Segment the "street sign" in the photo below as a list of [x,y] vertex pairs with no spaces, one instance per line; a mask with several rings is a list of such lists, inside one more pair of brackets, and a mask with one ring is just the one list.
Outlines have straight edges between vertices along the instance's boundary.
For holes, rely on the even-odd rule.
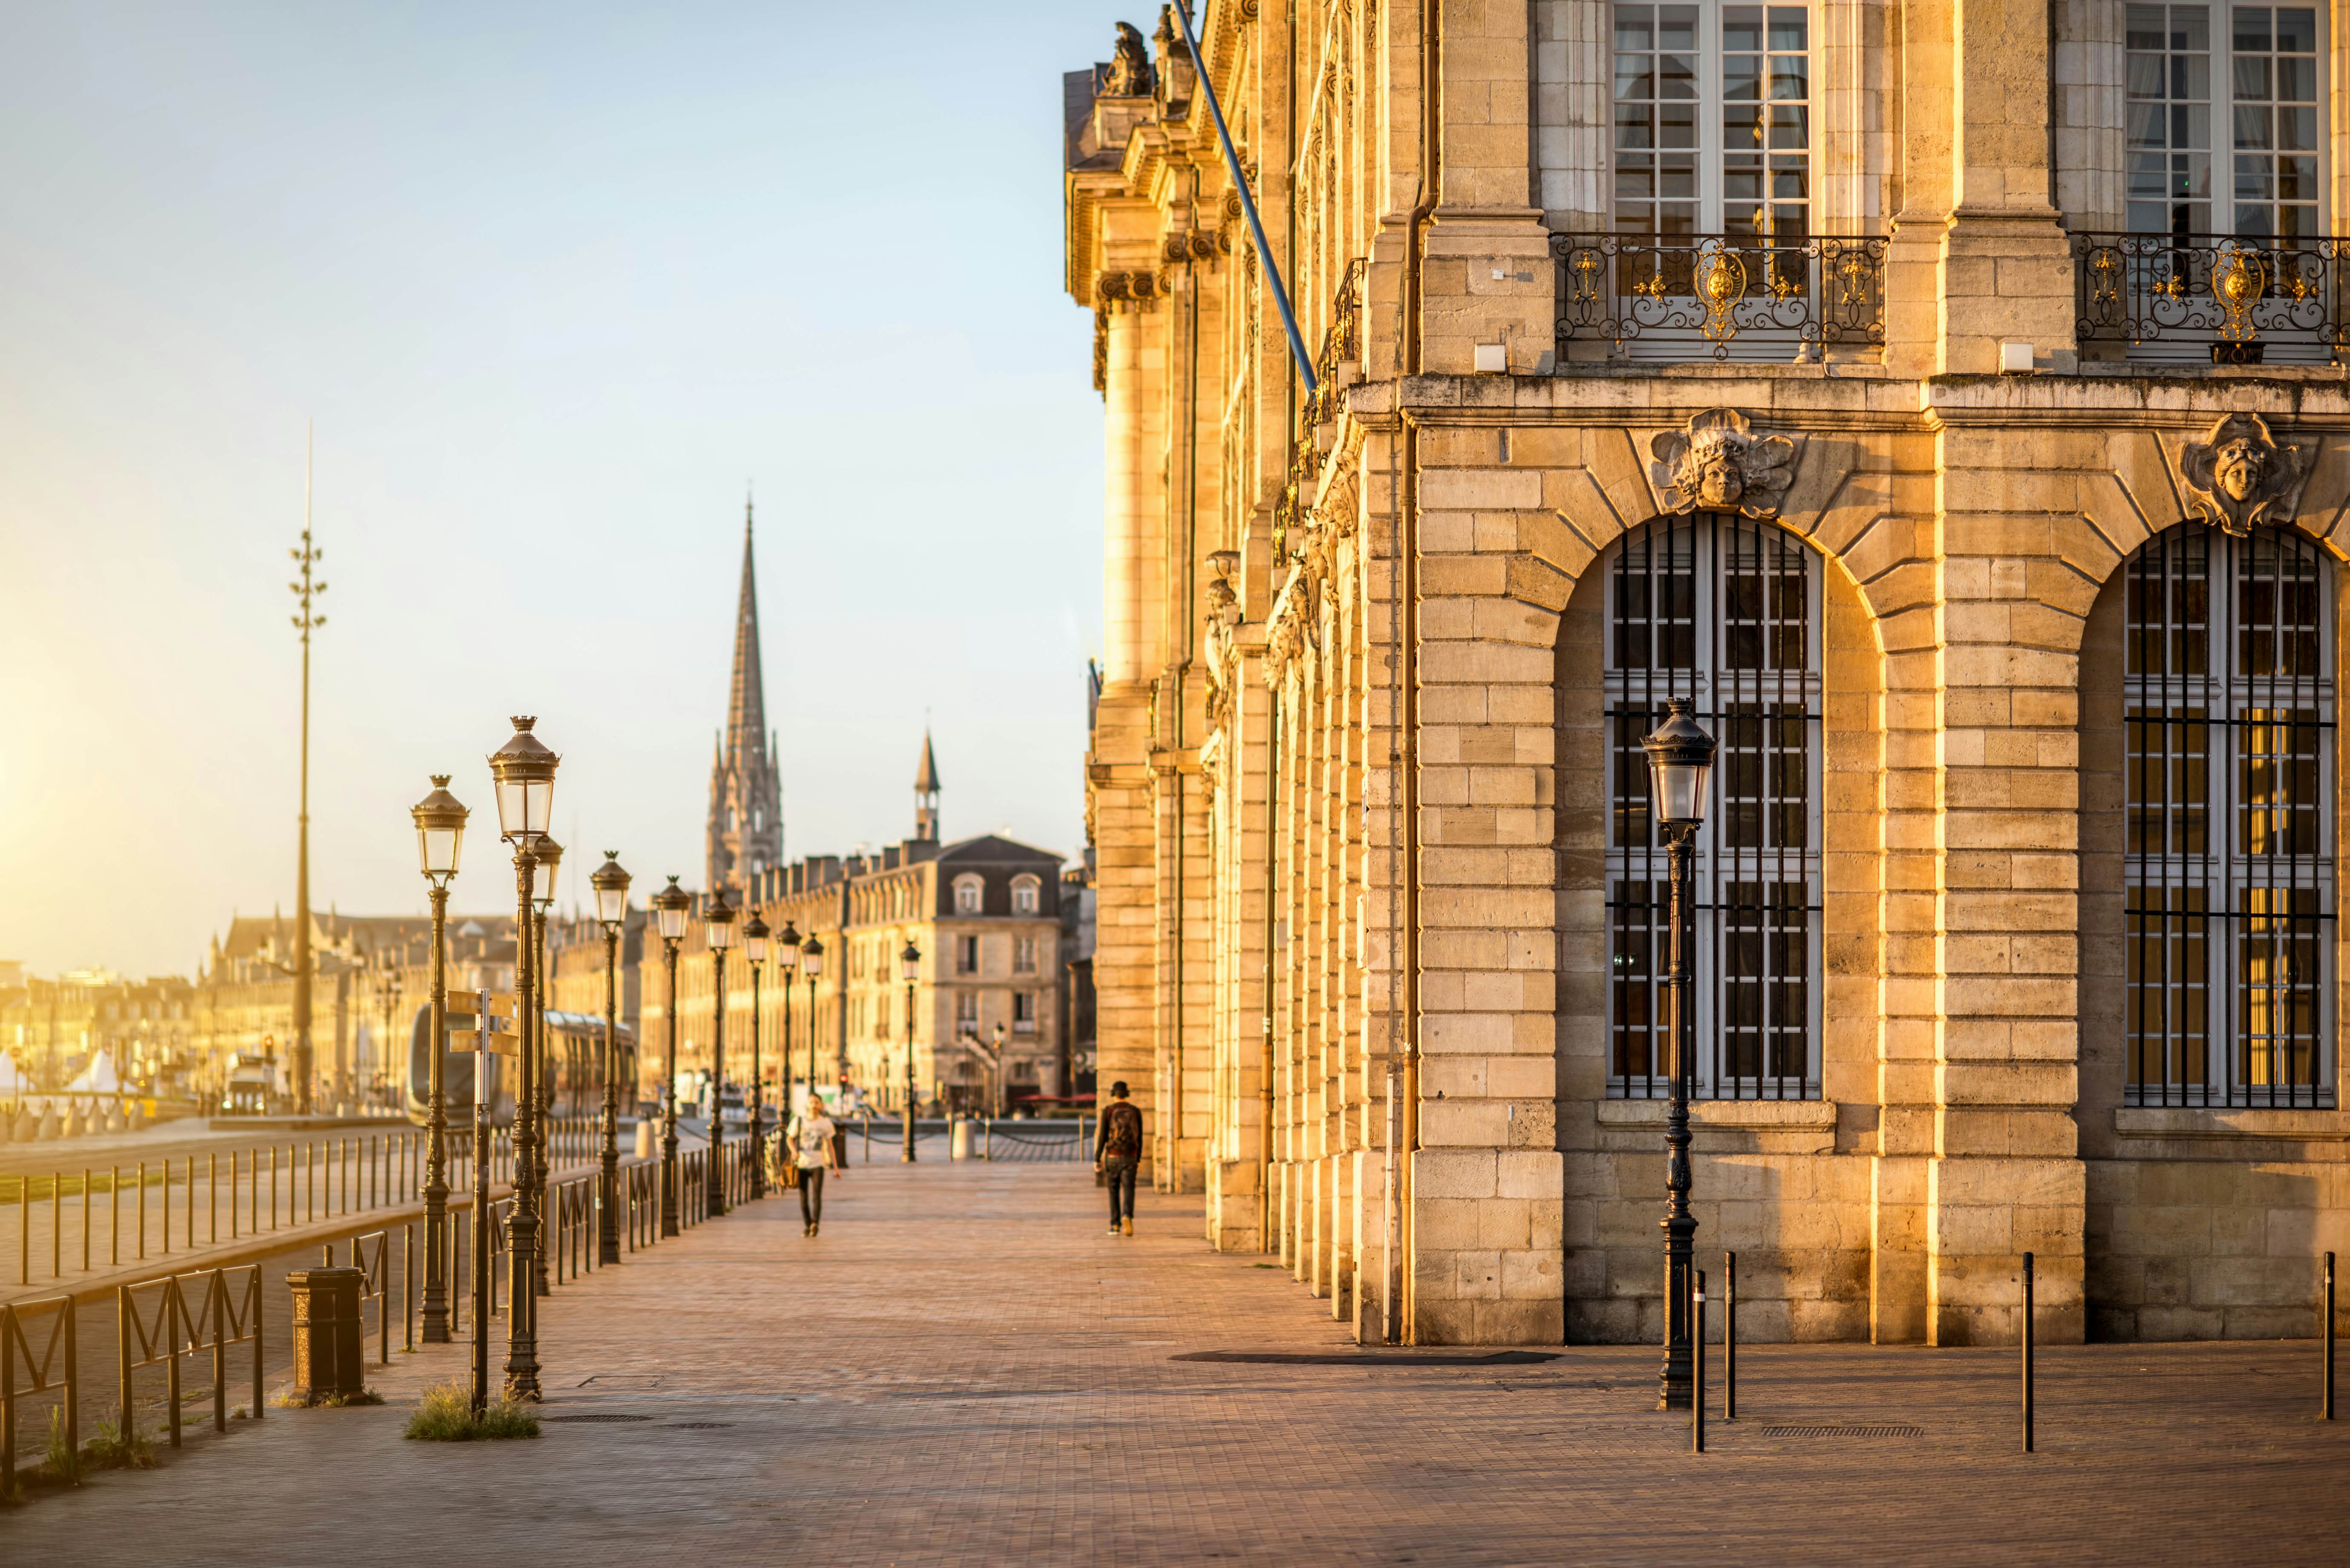
[[481,997],[486,993],[488,1001],[488,1010],[494,1019],[512,1020],[518,1012],[515,992],[495,991],[485,992],[452,991],[447,997],[447,1013],[452,1020],[460,1016],[471,1018],[476,1014]]

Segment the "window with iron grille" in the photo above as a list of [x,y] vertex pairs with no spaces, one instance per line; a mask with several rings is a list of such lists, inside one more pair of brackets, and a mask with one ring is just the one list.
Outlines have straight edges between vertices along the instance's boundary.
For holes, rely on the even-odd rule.
[[2188,523],[2147,542],[2127,565],[2124,686],[2126,748],[2125,930],[2127,998],[2126,1098],[2132,1106],[2333,1106],[2333,1016],[2327,981],[2334,920],[2331,811],[2334,733],[2331,573],[2316,544],[2290,531],[2256,529],[2245,539]]
[[1822,703],[1819,567],[1814,553],[1773,524],[1724,514],[1702,514],[1637,531],[1617,546],[1606,569],[1607,630],[1604,689],[1610,775],[1607,894],[1610,953],[1610,1097],[1661,1097],[1671,1093],[1665,979],[1669,945],[1668,856],[1650,819],[1646,736],[1664,720],[1668,699],[1685,696],[1719,743],[1707,819],[1694,839],[1690,918],[1693,1014],[1692,1093],[1702,1098],[1819,1098],[1821,920],[1820,784]]

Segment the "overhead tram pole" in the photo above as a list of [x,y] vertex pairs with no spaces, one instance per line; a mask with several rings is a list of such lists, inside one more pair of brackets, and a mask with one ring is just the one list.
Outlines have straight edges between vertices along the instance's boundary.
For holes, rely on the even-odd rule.
[[300,547],[288,552],[300,569],[299,581],[287,585],[298,600],[298,612],[293,619],[301,645],[301,669],[296,909],[295,926],[295,988],[293,999],[294,1065],[297,1113],[307,1116],[312,1111],[314,1066],[308,851],[309,815],[307,809],[311,650],[314,631],[327,623],[324,616],[314,613],[314,598],[327,591],[328,584],[314,577],[314,567],[323,554],[314,545],[311,525],[312,472],[312,441],[306,426],[305,517]]

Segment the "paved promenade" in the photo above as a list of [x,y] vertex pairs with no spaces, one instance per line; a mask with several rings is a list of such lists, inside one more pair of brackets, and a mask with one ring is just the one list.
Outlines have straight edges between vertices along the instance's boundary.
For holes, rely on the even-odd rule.
[[[1284,1272],[1202,1250],[1191,1204],[1146,1197],[1142,1235],[1107,1238],[1082,1166],[858,1165],[833,1189],[825,1235],[807,1241],[787,1199],[767,1199],[565,1288],[544,1310],[546,1435],[537,1442],[456,1446],[404,1444],[398,1432],[417,1386],[457,1373],[456,1350],[399,1356],[380,1381],[390,1407],[281,1412],[192,1444],[157,1472],[117,1475],[0,1517],[0,1560],[42,1564],[528,1563],[597,1564],[1869,1563],[2342,1563],[2350,1532],[2350,1423],[2316,1424],[2313,1345],[2071,1348],[2043,1355],[2040,1454],[2015,1452],[2013,1355],[2004,1352],[1750,1347],[1742,1354],[1742,1417],[1703,1458],[1686,1454],[1686,1426],[1653,1412],[1653,1351],[1569,1348],[1545,1363],[1460,1366],[1174,1360],[1197,1351],[1347,1356],[1355,1347]],[[1777,1427],[1914,1427],[1912,1436],[1786,1436]]]

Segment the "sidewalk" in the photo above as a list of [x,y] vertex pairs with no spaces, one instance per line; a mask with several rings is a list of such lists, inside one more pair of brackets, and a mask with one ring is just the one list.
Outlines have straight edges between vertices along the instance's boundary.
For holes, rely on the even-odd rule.
[[[2016,1453],[2013,1353],[1837,1346],[1742,1350],[1741,1421],[1711,1428],[1714,1453],[1689,1456],[1686,1425],[1653,1411],[1654,1350],[1568,1349],[1548,1363],[1473,1366],[1362,1366],[1322,1304],[1259,1259],[1213,1255],[1197,1241],[1196,1201],[1147,1198],[1139,1237],[1108,1238],[1084,1166],[860,1165],[831,1187],[825,1235],[804,1240],[792,1199],[779,1195],[567,1287],[542,1309],[546,1435],[534,1443],[449,1446],[404,1444],[398,1432],[418,1386],[460,1374],[456,1346],[402,1357],[379,1380],[390,1407],[271,1412],[141,1474],[117,1474],[0,1518],[0,1557],[51,1564],[336,1563],[2340,1563],[2350,1521],[2350,1423],[2317,1424],[2312,1344],[2060,1348],[2041,1358],[2039,1454]],[[1774,1435],[1774,1426],[1914,1426],[1915,1437]],[[1174,1361],[1206,1351],[1339,1355],[1339,1362]]]

